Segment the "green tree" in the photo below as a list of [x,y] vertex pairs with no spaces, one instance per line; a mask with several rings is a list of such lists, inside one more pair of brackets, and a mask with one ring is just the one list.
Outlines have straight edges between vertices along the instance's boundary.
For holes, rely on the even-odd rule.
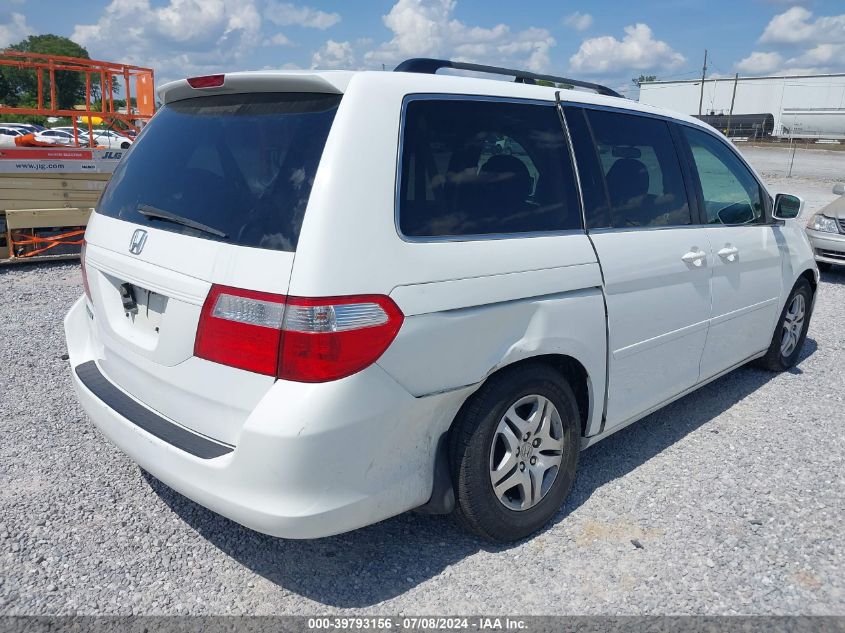
[[639,77],[630,79],[635,86],[640,87],[641,84],[647,82],[652,82],[657,80],[657,77],[654,75],[642,75],[642,73]]
[[[3,67],[4,83],[0,81],[0,100],[11,106],[35,106],[37,102],[37,74],[35,70]],[[68,38],[56,35],[49,34],[30,36],[21,42],[9,47],[12,51],[38,53],[73,57],[90,58],[87,50]],[[55,71],[56,91],[56,106],[60,109],[70,109],[78,103],[84,102],[85,92],[85,77],[83,73],[71,71]],[[50,91],[49,72],[43,71],[43,103],[45,107],[50,107]],[[99,86],[99,76],[93,75],[92,86]]]
[[7,71],[5,67],[0,69],[0,104],[9,104],[11,95],[11,88],[8,81],[7,76]]

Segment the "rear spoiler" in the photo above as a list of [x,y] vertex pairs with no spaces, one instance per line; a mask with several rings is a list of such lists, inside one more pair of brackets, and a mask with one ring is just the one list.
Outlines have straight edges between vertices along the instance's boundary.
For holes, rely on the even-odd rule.
[[157,92],[159,100],[163,104],[204,95],[226,94],[256,92],[308,92],[338,94],[344,93],[350,80],[354,73],[347,71],[329,71],[325,72],[297,71],[284,72],[276,71],[260,71],[254,72],[226,73],[223,77],[222,84],[205,87],[191,87],[186,79],[170,82],[160,87]]

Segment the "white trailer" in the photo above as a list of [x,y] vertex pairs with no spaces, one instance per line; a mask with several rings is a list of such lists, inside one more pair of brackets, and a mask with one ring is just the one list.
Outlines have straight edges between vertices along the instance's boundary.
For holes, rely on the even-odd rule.
[[[773,136],[781,137],[845,139],[845,73],[818,75],[796,75],[753,77],[740,77],[737,82],[733,114],[772,114],[774,118]],[[706,78],[702,97],[702,80],[666,81],[644,82],[640,88],[640,102],[689,114],[726,114],[730,111],[734,88],[734,77]]]

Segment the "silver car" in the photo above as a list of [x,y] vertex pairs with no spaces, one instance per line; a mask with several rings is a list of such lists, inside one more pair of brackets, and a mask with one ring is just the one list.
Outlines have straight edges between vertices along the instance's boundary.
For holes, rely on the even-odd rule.
[[833,191],[841,196],[809,218],[807,225],[807,232],[814,251],[815,258],[820,269],[828,269],[833,265],[840,265],[845,266],[845,194],[845,187],[837,185]]

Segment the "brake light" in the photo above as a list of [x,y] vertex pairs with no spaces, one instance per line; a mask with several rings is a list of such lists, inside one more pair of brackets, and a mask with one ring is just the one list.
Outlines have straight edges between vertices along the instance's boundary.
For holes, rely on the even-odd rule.
[[223,85],[225,74],[215,74],[217,75],[200,76],[188,78],[187,79],[188,84],[193,88],[203,88],[218,87]]
[[352,375],[374,363],[385,351],[398,333],[404,318],[400,310],[390,298],[382,295],[368,295],[316,298],[289,297],[214,285],[203,306],[195,344],[195,355],[208,360],[251,371],[299,382],[325,382]]
[[203,305],[195,343],[194,355],[208,360],[262,374],[275,375],[278,361],[285,296],[213,285]]
[[84,292],[88,300],[92,301],[87,272],[86,259],[86,253],[87,243],[83,238],[80,255],[81,271],[82,280]]
[[325,382],[354,374],[372,364],[385,352],[396,336],[404,319],[402,312],[390,298],[382,295],[362,295],[346,297],[308,298],[291,297],[285,312],[283,341],[277,377],[300,382]]

